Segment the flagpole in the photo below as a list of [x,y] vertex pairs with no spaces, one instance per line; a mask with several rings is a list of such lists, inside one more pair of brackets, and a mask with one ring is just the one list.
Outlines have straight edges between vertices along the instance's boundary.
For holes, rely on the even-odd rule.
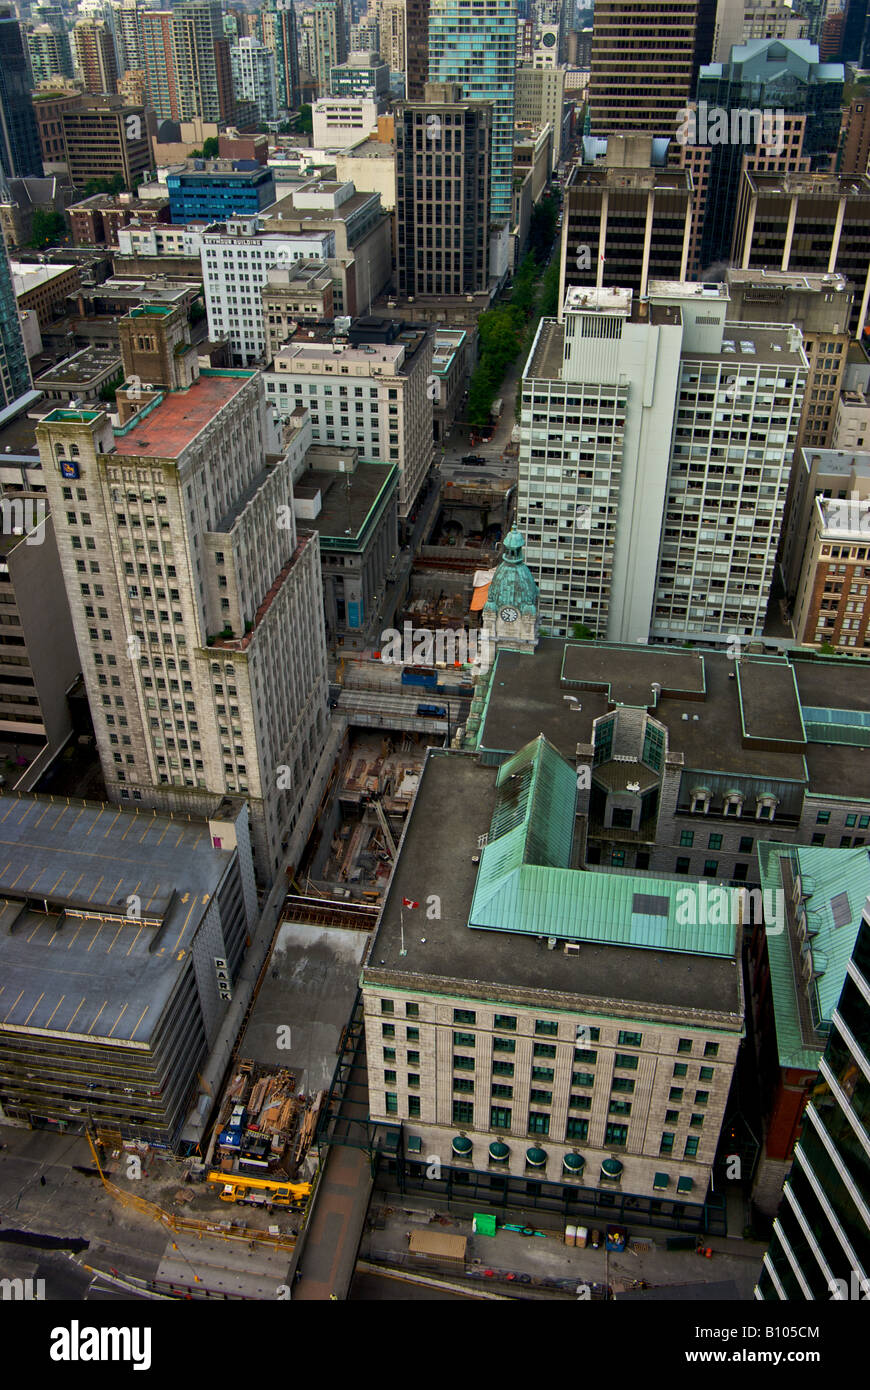
[[401,942],[401,946],[400,955],[404,957],[407,954],[404,943],[404,923],[403,914],[404,900],[400,896],[400,920]]

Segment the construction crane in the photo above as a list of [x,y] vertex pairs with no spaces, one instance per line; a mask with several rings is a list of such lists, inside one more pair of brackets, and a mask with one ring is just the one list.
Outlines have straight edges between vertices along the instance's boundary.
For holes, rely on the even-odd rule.
[[[121,1204],[157,1221],[170,1231],[191,1233],[201,1238],[219,1239],[233,1242],[266,1245],[275,1249],[294,1249],[296,1237],[290,1233],[244,1229],[228,1229],[212,1220],[201,1220],[166,1211],[153,1202],[121,1188],[105,1175],[91,1126],[86,1125],[85,1134],[104,1189]],[[301,1205],[311,1191],[311,1184],[281,1184],[285,1187],[296,1187],[299,1193],[295,1205]],[[291,1205],[288,1197],[285,1201],[275,1200],[276,1205]],[[214,1175],[225,1181],[226,1175]],[[247,1181],[234,1178],[235,1183]],[[225,1200],[239,1200],[236,1196]]]
[[255,1204],[283,1206],[302,1206],[313,1189],[310,1183],[283,1182],[273,1179],[252,1177],[236,1174],[227,1174],[213,1170],[208,1177],[208,1183],[221,1183],[220,1200],[230,1202],[249,1202]]

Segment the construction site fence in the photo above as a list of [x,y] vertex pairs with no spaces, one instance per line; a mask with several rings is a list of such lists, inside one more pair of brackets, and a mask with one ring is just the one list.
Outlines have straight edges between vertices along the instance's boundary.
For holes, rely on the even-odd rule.
[[298,1238],[288,1233],[277,1234],[257,1229],[243,1228],[212,1221],[207,1221],[167,1211],[149,1200],[122,1189],[101,1173],[104,1188],[123,1205],[159,1222],[168,1230],[173,1232],[194,1235],[200,1238],[216,1238],[241,1243],[261,1245],[277,1249],[294,1250]]

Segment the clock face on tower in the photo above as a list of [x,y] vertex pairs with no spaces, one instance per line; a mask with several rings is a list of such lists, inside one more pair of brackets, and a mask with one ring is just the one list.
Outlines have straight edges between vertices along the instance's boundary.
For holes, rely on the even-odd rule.
[[517,608],[510,606],[505,606],[500,609],[499,616],[502,622],[510,624],[518,620],[519,614]]

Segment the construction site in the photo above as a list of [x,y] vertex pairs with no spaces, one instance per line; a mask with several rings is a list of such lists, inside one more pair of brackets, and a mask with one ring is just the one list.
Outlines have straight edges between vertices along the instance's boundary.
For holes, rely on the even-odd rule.
[[267,1068],[248,1058],[236,1062],[221,1102],[204,1161],[209,1183],[216,1185],[222,1201],[267,1207],[304,1207],[317,1166],[317,1152],[311,1148],[323,1091],[308,1095],[298,1088],[296,1073],[287,1068]]
[[350,899],[376,904],[381,900],[391,875],[394,856],[418,783],[430,737],[400,730],[385,733],[350,727],[347,736],[336,780],[336,789],[304,871],[294,885],[301,894]]

